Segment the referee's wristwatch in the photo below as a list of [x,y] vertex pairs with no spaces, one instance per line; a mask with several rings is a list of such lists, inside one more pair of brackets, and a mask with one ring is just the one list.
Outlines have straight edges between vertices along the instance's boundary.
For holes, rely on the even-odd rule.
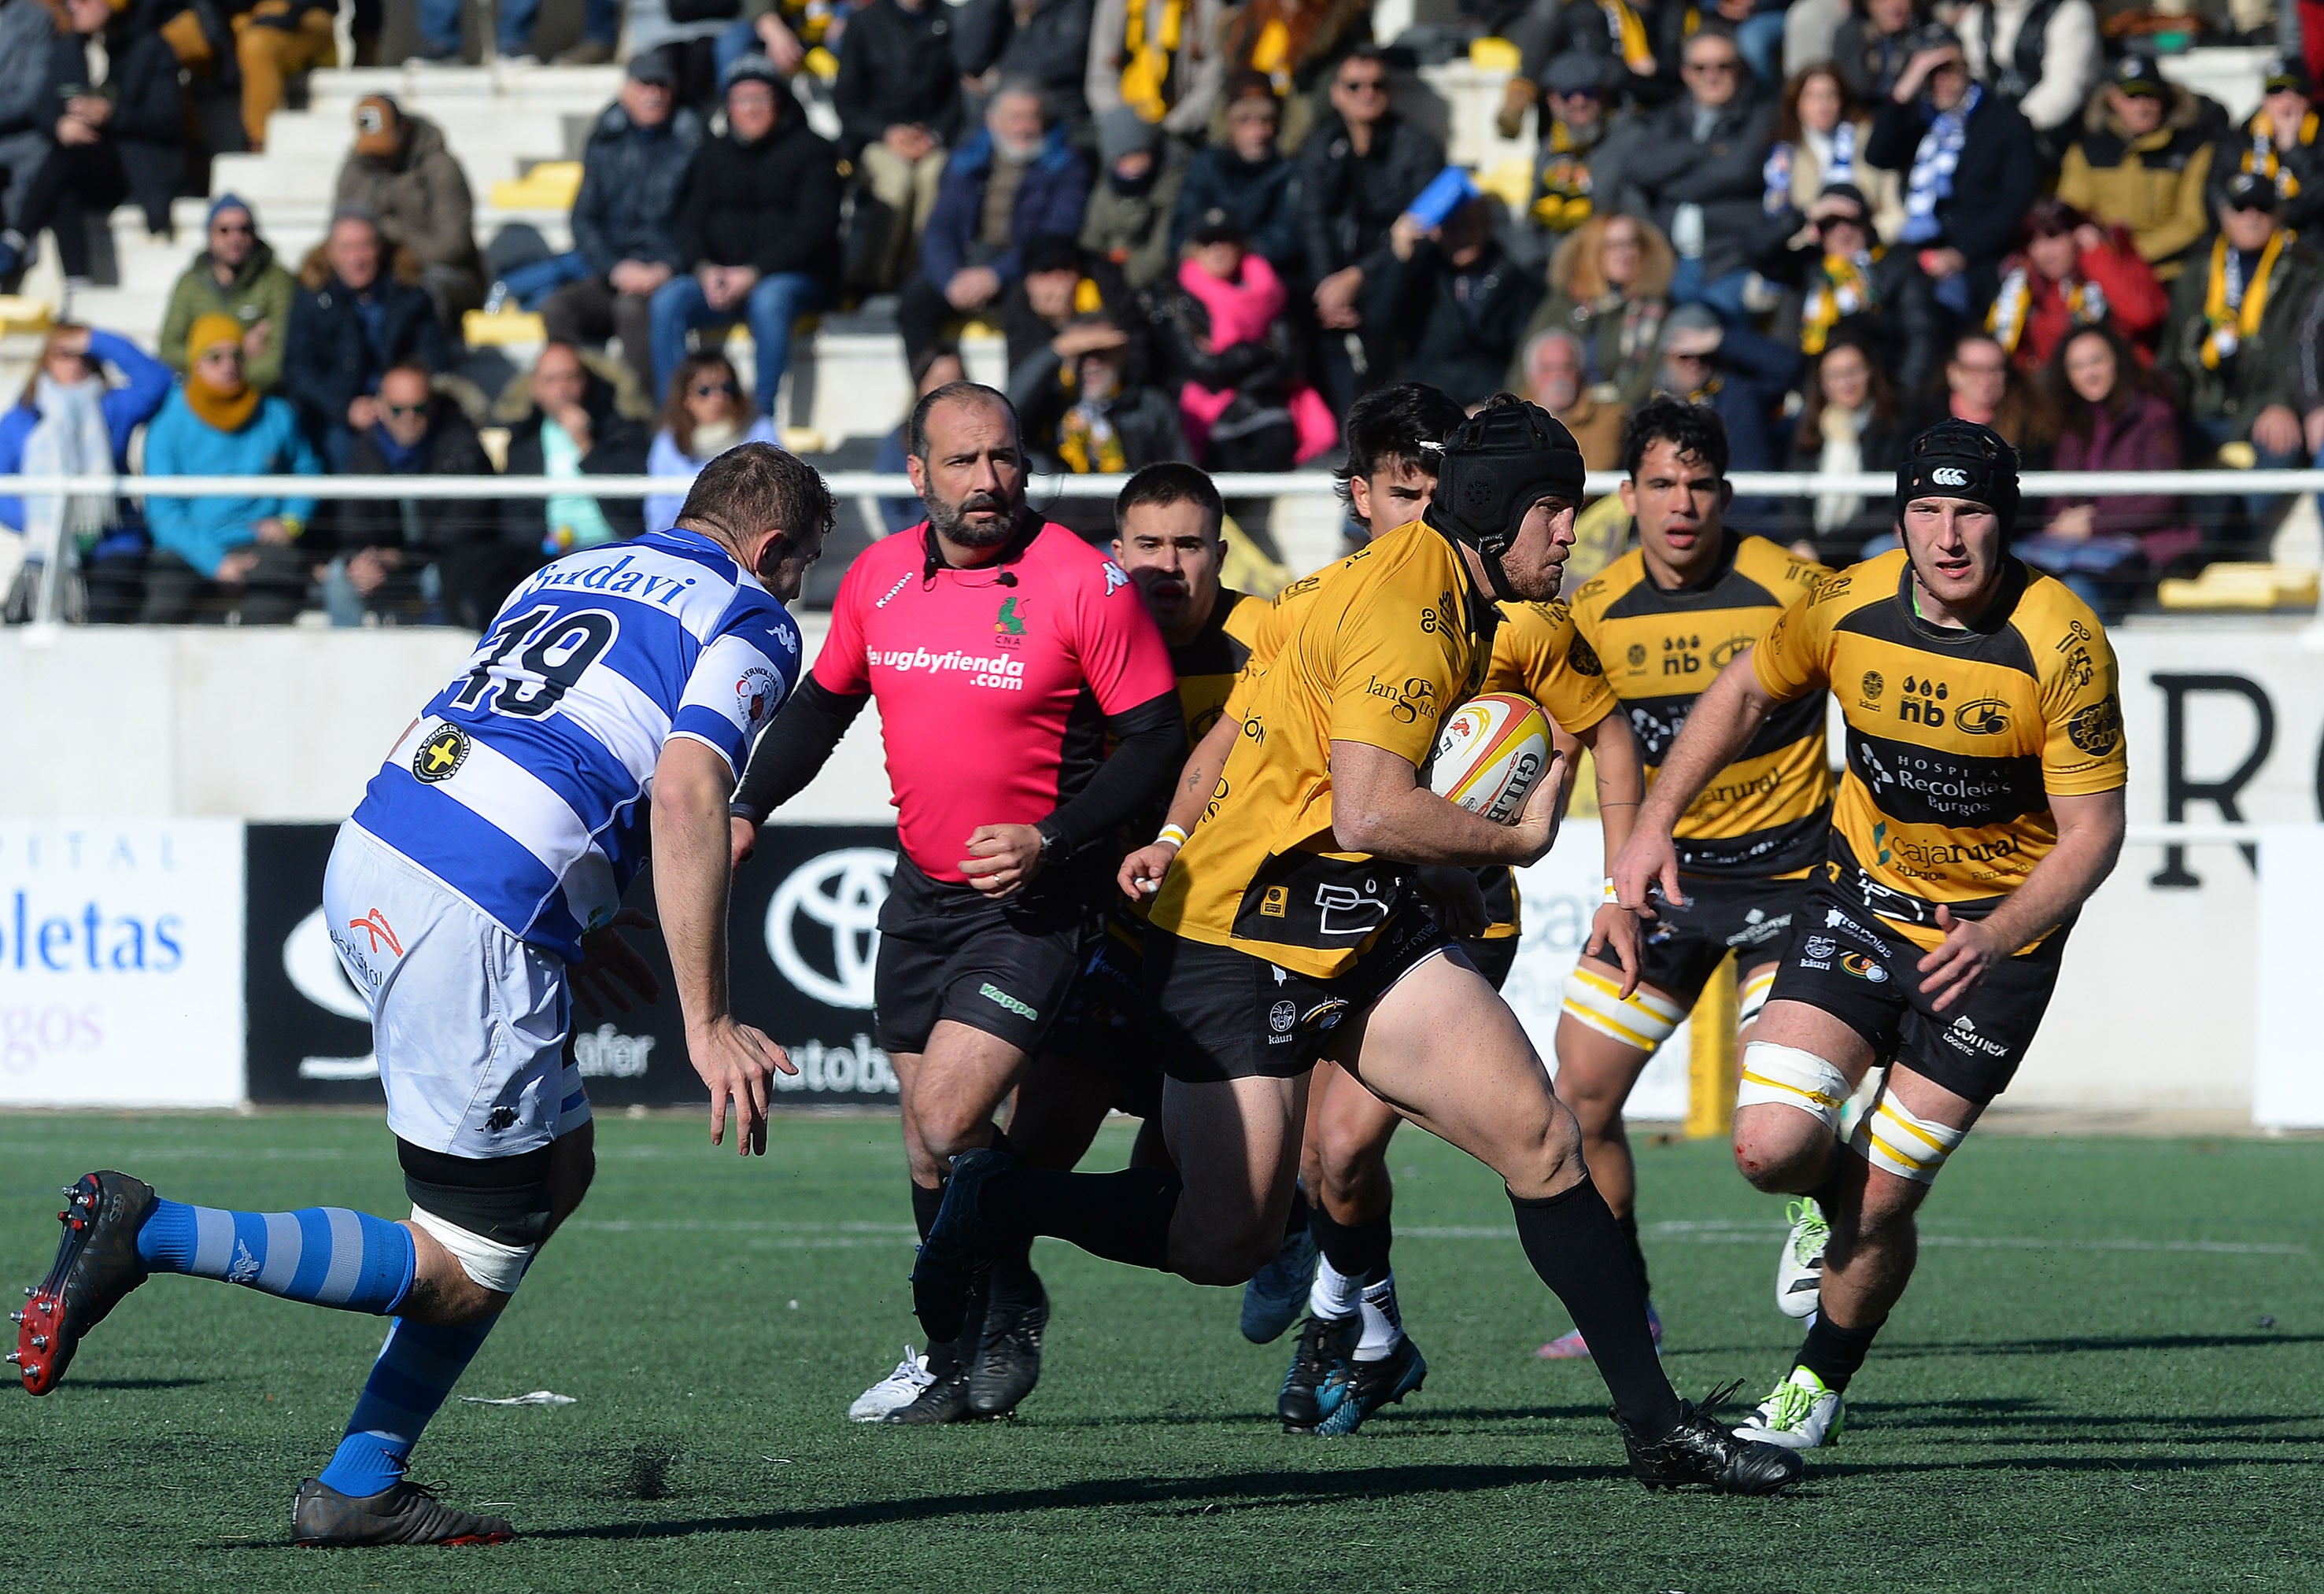
[[1046,820],[1036,824],[1034,827],[1040,838],[1038,859],[1044,866],[1056,862],[1065,850],[1060,837]]

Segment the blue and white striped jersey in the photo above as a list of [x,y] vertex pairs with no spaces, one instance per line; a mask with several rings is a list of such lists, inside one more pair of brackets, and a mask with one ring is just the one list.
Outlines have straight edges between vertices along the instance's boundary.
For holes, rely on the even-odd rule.
[[642,861],[652,778],[664,742],[686,736],[715,749],[739,775],[755,737],[794,688],[800,668],[801,639],[794,619],[752,575],[706,538],[674,529],[576,553],[550,563],[510,596],[462,675],[433,698],[370,783],[353,821],[525,941],[575,961],[583,934],[610,918]]

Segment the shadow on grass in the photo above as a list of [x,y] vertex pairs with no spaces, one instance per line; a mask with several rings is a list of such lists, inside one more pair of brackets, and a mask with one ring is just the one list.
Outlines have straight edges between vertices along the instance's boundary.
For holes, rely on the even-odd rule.
[[[1181,1410],[1132,1414],[1120,1412],[1065,1418],[1032,1416],[1021,1420],[1025,1427],[1052,1430],[1162,1426],[1280,1429],[1280,1419],[1266,1411]],[[1581,1405],[1529,1405],[1501,1407],[1415,1405],[1405,1409],[1397,1421],[1415,1418],[1434,1422],[1452,1421],[1497,1423],[1545,1420],[1605,1419],[1607,1405],[1600,1404]]]
[[201,1387],[214,1381],[208,1377],[84,1377],[76,1376],[60,1387],[60,1392],[76,1389],[120,1391],[169,1389]]
[[[2255,1349],[2324,1344],[2324,1335],[2255,1331],[2227,1333],[2098,1336],[1992,1341],[1923,1341],[1879,1340],[1873,1350],[1872,1360],[1923,1359],[1973,1355],[2037,1356],[2152,1350]],[[1666,1346],[1665,1357],[1717,1355],[1765,1357],[1767,1345],[1705,1346]]]

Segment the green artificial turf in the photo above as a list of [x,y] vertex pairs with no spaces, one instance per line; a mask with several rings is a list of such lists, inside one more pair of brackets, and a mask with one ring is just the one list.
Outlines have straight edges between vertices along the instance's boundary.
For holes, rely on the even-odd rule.
[[[928,1431],[850,1425],[844,1405],[893,1363],[908,1334],[908,1215],[893,1120],[818,1117],[779,1121],[763,1164],[712,1152],[691,1117],[601,1119],[599,1178],[586,1207],[547,1252],[460,1388],[484,1396],[550,1389],[577,1401],[559,1409],[449,1405],[426,1436],[415,1469],[458,1503],[501,1502],[528,1536],[502,1549],[315,1553],[286,1544],[291,1488],[328,1457],[383,1325],[205,1281],[156,1278],[88,1341],[65,1387],[39,1402],[0,1387],[0,1547],[15,1588],[198,1589],[905,1589],[1001,1594],[1032,1589],[1711,1590],[2318,1589],[2324,1578],[2309,1536],[2324,1505],[2324,1146],[2302,1143],[1971,1138],[1932,1197],[1920,1274],[1856,1385],[1845,1443],[1813,1459],[1805,1488],[1775,1502],[1646,1495],[1629,1479],[1592,1370],[1533,1356],[1566,1322],[1522,1261],[1498,1182],[1459,1155],[1409,1129],[1395,1145],[1402,1302],[1431,1369],[1425,1391],[1342,1441],[1286,1437],[1268,1416],[1289,1346],[1250,1347],[1236,1333],[1237,1296],[1102,1263],[1047,1242],[1036,1257],[1055,1300],[1044,1383],[1014,1423]],[[390,1141],[373,1119],[305,1115],[0,1118],[0,1279],[30,1283],[48,1265],[58,1187],[89,1166],[121,1166],[181,1200],[263,1210],[327,1202],[403,1213]],[[1738,1377],[1752,1399],[1784,1368],[1799,1331],[1771,1306],[1780,1204],[1748,1192],[1716,1145],[1640,1147],[1641,1209],[1673,1377],[1691,1396]],[[1092,1166],[1118,1163],[1128,1137],[1109,1131]]]

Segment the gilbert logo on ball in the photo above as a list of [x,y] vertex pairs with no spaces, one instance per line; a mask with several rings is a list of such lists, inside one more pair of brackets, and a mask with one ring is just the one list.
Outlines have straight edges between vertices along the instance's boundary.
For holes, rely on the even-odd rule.
[[1426,770],[1432,789],[1458,805],[1500,824],[1515,820],[1531,789],[1547,767],[1551,748],[1550,728],[1541,709],[1528,698],[1510,694],[1487,694],[1465,702],[1446,719]]

